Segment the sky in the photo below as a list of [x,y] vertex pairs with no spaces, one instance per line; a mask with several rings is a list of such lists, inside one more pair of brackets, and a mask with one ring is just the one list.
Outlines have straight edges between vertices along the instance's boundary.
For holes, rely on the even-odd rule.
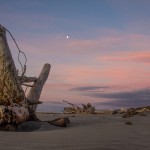
[[[41,97],[41,101],[61,102],[65,100],[75,103],[97,103],[102,105],[117,106],[133,106],[150,105],[150,41],[150,17],[150,0],[0,0],[0,24],[6,27],[14,36],[21,50],[25,53],[28,60],[26,76],[38,76],[44,64],[49,62],[51,65],[51,69],[49,77],[43,89]],[[9,35],[7,35],[9,46],[16,64],[16,67],[20,69],[20,67],[17,61],[17,55],[18,51]],[[24,63],[24,58],[21,56],[22,63]]]

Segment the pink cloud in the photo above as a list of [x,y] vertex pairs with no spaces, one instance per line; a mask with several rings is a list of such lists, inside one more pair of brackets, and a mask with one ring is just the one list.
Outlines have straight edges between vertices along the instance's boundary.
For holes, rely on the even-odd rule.
[[121,52],[115,53],[111,55],[101,56],[97,58],[97,60],[102,61],[109,61],[109,62],[113,61],[111,62],[116,61],[121,61],[119,62],[128,61],[138,62],[147,63],[149,64],[150,62],[150,51],[138,51],[140,52],[136,51],[138,52],[134,51],[136,52]]
[[53,83],[54,84],[45,84],[45,85],[42,92],[40,99],[43,101],[55,101],[62,102],[63,100],[67,100],[67,101],[75,103],[85,103],[97,101],[101,101],[100,99],[98,100],[96,99],[98,98],[92,98],[92,99],[91,101],[91,97],[84,95],[80,94],[79,92],[71,91],[72,88],[80,86],[88,86],[88,85],[72,84],[68,84],[58,83],[60,84],[56,83],[57,84]]
[[[136,82],[140,84],[143,82],[146,83],[147,80],[147,85],[149,84],[148,79],[149,81],[150,70],[142,66],[135,66],[135,64],[132,65],[127,63],[128,64],[124,64],[120,63],[120,64],[114,66],[110,65],[106,67],[108,68],[104,68],[89,66],[68,66],[64,67],[56,73],[60,75],[59,80],[59,82],[65,83],[80,84],[86,84],[84,83],[93,84],[98,84],[96,83],[103,84],[129,84],[136,83]],[[61,73],[64,72],[65,72],[65,76],[61,77]],[[51,80],[55,80],[55,74],[51,79]]]
[[150,63],[150,52],[135,52],[137,53],[133,53],[128,56],[132,58],[131,59],[135,60],[136,61],[147,63]]

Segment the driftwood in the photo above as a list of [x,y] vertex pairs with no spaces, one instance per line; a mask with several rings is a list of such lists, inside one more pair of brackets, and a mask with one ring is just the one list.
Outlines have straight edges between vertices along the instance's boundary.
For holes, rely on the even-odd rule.
[[58,118],[54,120],[50,121],[45,121],[48,123],[55,126],[62,127],[67,127],[68,124],[70,124],[70,121],[68,117],[61,117],[63,118]]
[[5,124],[18,124],[23,122],[27,120],[29,116],[28,105],[25,96],[24,92],[19,82],[17,77],[17,73],[15,65],[7,42],[6,35],[6,31],[4,27],[0,26],[0,105],[0,125]]
[[145,107],[131,108],[130,108],[125,111],[121,111],[120,114],[122,114],[122,118],[127,118],[131,117],[135,115],[146,116],[145,112],[146,114],[146,112],[150,112],[150,106],[147,106]]
[[[36,113],[37,104],[41,103],[39,100],[42,89],[45,82],[46,81],[49,74],[50,69],[50,65],[49,64],[45,64],[38,78],[34,77],[27,77],[24,75],[26,71],[26,65],[24,65],[24,69],[19,59],[19,55],[18,55],[18,60],[21,65],[22,69],[22,73],[21,76],[18,76],[18,72],[15,66],[7,41],[6,34],[6,30],[10,34],[14,41],[16,43],[15,39],[14,39],[9,31],[4,27],[0,25],[0,128],[6,130],[14,126],[16,126],[28,120],[35,120],[36,118],[35,111]],[[31,88],[26,98],[25,93],[22,88],[22,85],[28,86],[31,87]],[[20,50],[17,44],[16,45],[19,51],[19,54],[21,53],[25,54],[21,51]],[[26,84],[28,82],[33,82],[33,86],[32,84],[31,86]]]
[[22,76],[18,76],[18,81],[19,79],[20,84],[31,82],[36,82],[37,78],[35,77],[30,77]]
[[17,73],[15,65],[13,60],[12,57],[7,41],[6,36],[6,30],[1,25],[0,27],[0,101],[5,105],[9,105],[12,103],[25,104],[25,95],[17,78]]
[[122,108],[120,109],[107,111],[107,113],[116,114],[121,114],[122,119],[123,118],[127,118],[135,116],[135,115],[146,116],[146,113],[149,112],[150,112],[150,106],[142,106],[144,107],[130,108]]
[[33,86],[30,90],[27,96],[27,100],[31,102],[32,103],[37,103],[37,104],[33,105],[30,107],[30,118],[28,119],[32,120],[37,119],[36,116],[35,112],[36,112],[37,105],[38,104],[41,92],[44,84],[45,83],[47,79],[49,74],[50,68],[51,67],[50,64],[45,64],[43,67],[43,68],[39,76],[36,80],[36,82],[34,82]]
[[65,102],[69,104],[70,105],[72,106],[68,107],[64,107],[64,113],[75,114],[80,114],[78,113],[85,114],[91,114],[95,113],[95,107],[93,106],[89,103],[87,105],[83,104],[82,105],[83,107],[82,108],[78,106],[67,101],[62,100],[64,101],[62,102]]

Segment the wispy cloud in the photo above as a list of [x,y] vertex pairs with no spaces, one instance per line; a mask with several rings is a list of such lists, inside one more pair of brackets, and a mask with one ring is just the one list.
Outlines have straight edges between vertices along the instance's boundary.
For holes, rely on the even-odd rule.
[[133,100],[141,100],[142,102],[142,99],[147,100],[149,100],[150,102],[149,96],[150,98],[150,88],[143,88],[145,89],[133,90],[125,91],[117,92],[113,92],[113,91],[106,93],[98,93],[100,92],[94,93],[95,92],[91,93],[90,92],[90,96],[96,97],[99,98],[107,98],[111,99],[126,100],[130,100],[128,99]]
[[77,84],[55,83],[46,83],[44,86],[43,91],[42,91],[40,99],[44,101],[53,101],[62,102],[62,100],[67,100],[74,103],[78,102],[83,103],[95,101],[95,100],[98,99],[93,97],[91,101],[91,97],[85,95],[81,95],[80,92],[76,92],[72,90],[69,90],[75,88],[73,87],[78,87],[82,85]]
[[114,53],[113,57],[112,55],[102,56],[98,57],[97,59],[101,61],[117,61],[122,62],[124,61],[129,62],[127,61],[137,62],[148,63],[149,65],[150,61],[150,49],[149,51],[129,52],[122,52]]
[[[150,105],[150,88],[134,89],[123,88],[114,86],[101,87],[87,86],[83,87],[79,87],[75,88],[72,89],[76,91],[80,91],[80,94],[88,96],[99,99],[100,101],[100,102],[96,104],[102,105],[106,105],[114,107],[114,106],[125,107],[134,107],[139,106]],[[103,99],[104,101],[101,100]],[[104,90],[101,90],[102,89]]]
[[96,90],[110,88],[107,86],[85,86],[81,87],[76,87],[69,90],[76,91],[89,91]]
[[135,107],[146,106],[150,105],[150,98],[149,100],[150,94],[150,88],[143,88],[145,89],[134,90],[126,92],[125,91],[114,93],[104,93],[106,94],[96,93],[90,94],[90,96],[100,98],[110,99],[104,102],[100,102],[96,104],[103,105],[105,105],[111,107],[111,108],[114,107]]

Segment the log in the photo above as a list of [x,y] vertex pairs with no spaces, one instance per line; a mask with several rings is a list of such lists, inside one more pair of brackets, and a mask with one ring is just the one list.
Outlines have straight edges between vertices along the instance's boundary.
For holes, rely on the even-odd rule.
[[[44,64],[43,68],[39,76],[36,81],[37,82],[34,82],[33,86],[30,90],[27,96],[27,100],[31,103],[38,103],[42,90],[43,87],[48,77],[50,70],[51,67],[50,64]],[[37,120],[36,113],[37,104],[30,106],[30,107],[29,114],[30,112],[29,120]]]
[[58,118],[51,121],[45,121],[48,123],[55,126],[62,127],[67,127],[68,124],[70,124],[70,121],[68,117],[61,117],[63,118]]

